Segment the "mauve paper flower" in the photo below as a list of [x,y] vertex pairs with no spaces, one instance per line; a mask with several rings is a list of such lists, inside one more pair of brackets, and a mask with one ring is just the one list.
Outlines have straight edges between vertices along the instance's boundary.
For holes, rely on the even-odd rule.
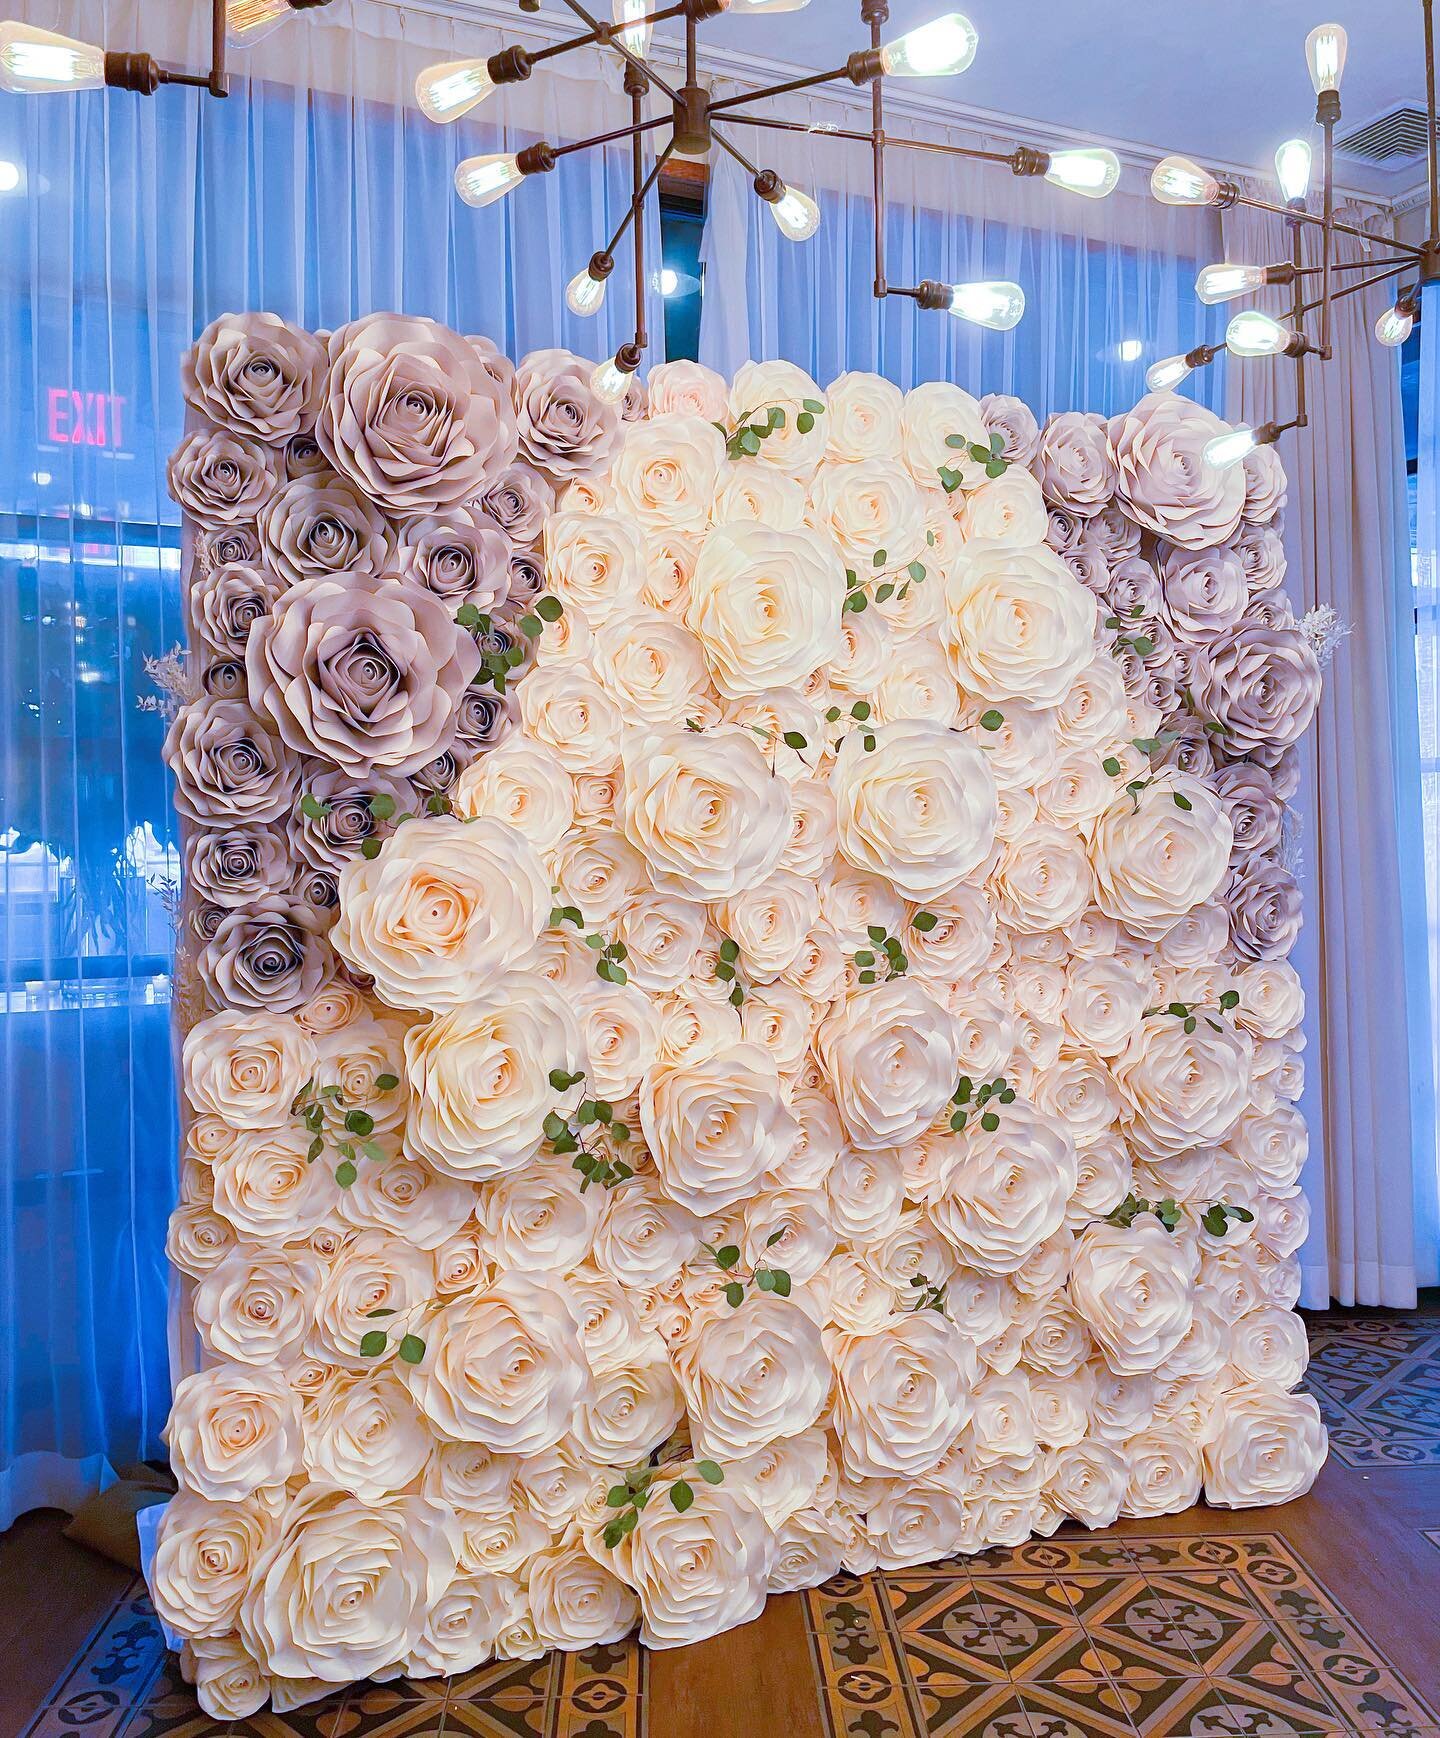
[[1098,597],[1107,599],[1112,575],[1104,557],[1098,552],[1078,547],[1060,557],[1066,566],[1076,578]]
[[258,517],[257,529],[267,561],[287,585],[296,585],[320,575],[355,572],[383,573],[390,570],[395,546],[394,532],[380,511],[355,487],[328,470],[318,475],[302,477],[285,483],[268,501]]
[[619,442],[622,420],[617,406],[604,404],[591,389],[592,364],[564,349],[543,349],[527,354],[516,370],[512,389],[521,453],[551,478],[561,482],[578,473],[601,469],[611,458]]
[[526,549],[516,549],[510,557],[508,601],[513,608],[523,606],[545,589],[546,583],[543,560],[537,552]]
[[234,527],[200,532],[196,540],[196,560],[198,565],[220,566],[229,564],[256,566],[261,564],[263,556],[258,536],[252,525],[243,525]]
[[515,423],[507,393],[470,343],[432,320],[378,313],[337,328],[329,340],[329,363],[315,435],[334,467],[385,512],[397,518],[433,513],[482,493],[515,458]]
[[1079,540],[1080,549],[1098,551],[1112,564],[1141,553],[1142,530],[1117,503],[1112,502],[1095,515],[1081,522]]
[[989,435],[1001,434],[1000,456],[1008,462],[1029,468],[1039,447],[1040,429],[1033,411],[1020,399],[1010,395],[988,394],[980,399],[981,416]]
[[452,746],[411,773],[409,778],[421,797],[445,795],[452,789],[465,766],[470,763],[469,756],[456,745]]
[[1108,596],[1112,610],[1127,628],[1133,623],[1152,622],[1160,615],[1163,605],[1163,592],[1159,576],[1153,566],[1140,556],[1124,559],[1112,568]]
[[1067,554],[1077,549],[1084,529],[1085,521],[1075,513],[1051,505],[1048,514],[1046,542],[1051,549],[1060,554]]
[[289,749],[264,727],[243,701],[206,697],[180,708],[170,727],[162,753],[176,781],[175,804],[182,817],[201,825],[274,821],[287,813],[295,797],[300,771]]
[[201,676],[201,685],[207,694],[220,699],[245,698],[246,680],[243,659],[222,659],[204,666]]
[[303,476],[332,475],[329,463],[314,436],[313,432],[304,432],[293,437],[286,446],[284,458],[284,469],[287,479],[292,480]]
[[1043,428],[1033,467],[1048,503],[1083,520],[1101,511],[1110,501],[1116,490],[1116,473],[1107,438],[1106,421],[1096,413],[1066,412],[1050,416]]
[[1204,462],[1203,449],[1210,440],[1230,431],[1230,425],[1201,405],[1172,393],[1152,393],[1141,399],[1132,411],[1112,418],[1109,424],[1110,447],[1118,475],[1118,493],[1131,517],[1158,535],[1186,548],[1203,549],[1229,540],[1236,532],[1245,498],[1244,471],[1239,467],[1219,469]]
[[623,422],[629,423],[647,420],[649,409],[648,391],[644,382],[634,375],[624,398],[621,402],[621,416]]
[[266,825],[248,825],[217,831],[201,828],[190,833],[184,846],[184,880],[193,895],[222,907],[235,908],[282,891],[289,884],[292,868],[283,833]]
[[1243,517],[1248,524],[1269,525],[1284,508],[1287,497],[1287,480],[1282,462],[1273,444],[1258,445],[1244,458],[1245,503]]
[[1279,753],[1269,765],[1272,779],[1277,796],[1285,803],[1291,803],[1298,792],[1300,780],[1300,763],[1298,747],[1291,745]]
[[554,509],[555,495],[552,485],[542,474],[523,461],[517,461],[506,469],[473,505],[517,546],[527,546],[539,543],[546,519]]
[[208,529],[252,522],[275,487],[278,476],[278,454],[259,441],[221,429],[205,429],[187,434],[171,456],[166,470],[170,495],[197,523]]
[[330,872],[306,869],[300,873],[295,886],[295,897],[305,906],[323,918],[336,911],[338,907],[338,878]]
[[1283,541],[1274,527],[1243,524],[1230,546],[1244,567],[1252,596],[1273,589],[1281,584],[1285,576],[1287,564]]
[[1210,660],[1205,646],[1199,642],[1175,642],[1171,664],[1171,675],[1178,689],[1188,690],[1192,696],[1203,692],[1208,681],[1210,673]]
[[1292,627],[1270,628],[1247,623],[1213,643],[1210,676],[1204,695],[1196,696],[1203,714],[1226,727],[1220,741],[1227,757],[1237,759],[1248,754],[1271,765],[1281,750],[1297,741],[1312,719],[1321,693],[1321,675],[1312,646],[1304,634]]
[[289,1012],[307,1002],[325,982],[333,960],[326,940],[327,920],[302,901],[282,895],[274,895],[228,914],[196,958],[197,971],[213,999],[219,1006],[275,1013]]
[[374,773],[361,781],[338,769],[315,772],[307,781],[305,793],[325,814],[306,814],[306,805],[297,802],[288,819],[288,832],[293,854],[312,869],[336,874],[358,854],[364,841],[380,832],[381,822],[370,809],[371,798],[388,799],[390,817],[415,807],[406,783]]
[[1266,629],[1287,629],[1296,627],[1293,607],[1287,593],[1278,589],[1273,589],[1250,599],[1244,612],[1241,625],[1257,625]]
[[1219,768],[1209,782],[1230,816],[1234,838],[1230,862],[1235,866],[1254,852],[1273,853],[1280,845],[1285,812],[1284,804],[1276,792],[1271,772],[1266,768],[1250,761],[1238,761]]
[[480,656],[469,634],[457,626],[445,604],[423,588],[364,573],[313,579],[286,592],[270,615],[252,631],[246,657],[252,703],[296,752],[320,755],[355,776],[380,767],[398,775],[418,768],[448,745],[460,696],[479,670]]
[[513,686],[508,687],[504,695],[471,686],[462,697],[457,715],[455,748],[472,757],[484,748],[492,747],[503,738],[518,720],[518,706]]
[[324,348],[314,336],[271,313],[223,313],[203,331],[182,362],[182,389],[186,402],[212,422],[277,447],[313,423],[318,406],[320,381],[325,363]]
[[1164,724],[1165,735],[1171,738],[1153,762],[1210,781],[1214,770],[1213,734],[1206,732],[1203,721],[1181,710],[1166,717]]
[[284,584],[277,576],[258,567],[238,564],[226,564],[192,573],[188,598],[192,635],[221,660],[242,658],[252,624],[268,613]]
[[1230,916],[1232,946],[1243,957],[1260,960],[1281,959],[1291,951],[1299,935],[1303,916],[1300,890],[1293,874],[1271,857],[1259,852],[1250,854],[1233,870],[1223,901]]
[[402,578],[433,593],[445,604],[452,615],[468,602],[484,614],[500,609],[509,596],[511,540],[474,508],[454,507],[439,515],[407,521],[400,532],[395,565]]
[[507,395],[511,393],[515,369],[515,365],[493,340],[486,336],[472,334],[466,336],[464,342],[469,345],[483,368],[504,390]]
[[1158,549],[1165,615],[1177,636],[1209,638],[1234,628],[1244,613],[1249,594],[1244,567],[1231,547],[1223,545],[1208,550],[1190,551],[1163,544]]

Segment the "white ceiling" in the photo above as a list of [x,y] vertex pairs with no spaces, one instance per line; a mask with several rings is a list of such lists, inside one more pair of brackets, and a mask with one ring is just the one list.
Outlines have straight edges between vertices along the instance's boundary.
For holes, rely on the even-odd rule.
[[[980,49],[970,71],[955,79],[914,81],[913,90],[966,107],[1042,121],[1163,152],[1182,151],[1219,164],[1268,169],[1277,143],[1309,128],[1315,108],[1303,55],[1304,38],[1316,22],[1340,21],[1350,33],[1342,135],[1404,100],[1424,106],[1421,0],[1088,0],[893,0],[888,36],[957,6],[970,16],[980,35]],[[859,0],[811,0],[806,9],[773,17],[725,15],[701,25],[702,40],[729,52],[814,70],[837,65],[869,36],[859,21]],[[1416,164],[1393,174],[1342,158],[1337,179],[1349,187],[1400,197],[1424,178]]]

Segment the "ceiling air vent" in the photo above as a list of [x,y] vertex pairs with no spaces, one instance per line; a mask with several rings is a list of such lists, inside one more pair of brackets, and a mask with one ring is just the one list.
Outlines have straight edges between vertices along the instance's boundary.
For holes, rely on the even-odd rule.
[[1383,165],[1396,166],[1422,157],[1426,149],[1426,115],[1424,109],[1411,105],[1402,105],[1393,109],[1337,141],[1336,148],[1347,156]]

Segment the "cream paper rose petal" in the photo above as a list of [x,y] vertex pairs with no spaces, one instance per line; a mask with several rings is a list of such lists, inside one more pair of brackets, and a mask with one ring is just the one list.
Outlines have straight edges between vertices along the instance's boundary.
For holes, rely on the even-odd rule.
[[962,1034],[954,1017],[911,978],[900,976],[838,1004],[817,1031],[816,1045],[850,1141],[867,1152],[890,1148],[915,1139],[928,1127],[955,1090],[961,1055]]
[[819,1328],[797,1301],[753,1290],[739,1308],[700,1320],[689,1338],[675,1350],[674,1358],[696,1448],[702,1454],[722,1461],[743,1456],[808,1430],[821,1415],[830,1389],[830,1368]]
[[841,1337],[836,1347],[832,1420],[846,1474],[857,1479],[914,1478],[936,1467],[967,1423],[977,1368],[974,1346],[948,1318],[932,1310],[895,1315],[884,1329],[871,1335]]
[[777,531],[765,525],[731,524],[717,528],[706,540],[690,582],[685,622],[702,644],[716,688],[729,700],[799,683],[838,655],[841,607],[846,593],[843,566],[833,544],[811,532]]
[[1088,843],[1098,908],[1144,939],[1157,940],[1184,915],[1211,898],[1225,877],[1231,851],[1232,829],[1224,807],[1204,783],[1189,775],[1162,768],[1137,793],[1119,792],[1097,820]]
[[640,1092],[641,1123],[665,1193],[697,1216],[722,1211],[751,1192],[760,1175],[783,1164],[798,1136],[798,1125],[786,1102],[772,1057],[753,1043],[735,1042],[720,1052],[670,1066],[662,1063],[648,1072]]
[[1020,700],[1032,706],[1054,706],[1063,701],[1076,678],[1091,661],[1098,609],[1094,598],[1048,548],[976,541],[967,545],[945,581],[948,612],[941,630],[950,664],[962,688],[984,701]]

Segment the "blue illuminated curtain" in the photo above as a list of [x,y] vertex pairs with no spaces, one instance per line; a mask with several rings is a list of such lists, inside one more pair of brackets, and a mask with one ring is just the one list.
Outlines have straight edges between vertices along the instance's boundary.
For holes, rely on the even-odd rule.
[[[787,359],[803,366],[822,386],[847,369],[876,370],[905,388],[926,379],[950,379],[975,392],[1015,393],[1042,415],[1061,409],[1119,412],[1143,394],[1145,369],[1158,357],[1183,352],[1223,330],[1222,311],[1201,306],[1193,291],[1197,266],[1220,254],[1213,214],[1164,209],[1149,198],[1141,175],[1101,205],[1012,177],[1006,169],[893,149],[886,154],[887,277],[892,284],[1001,278],[1019,282],[1028,298],[1025,319],[1013,334],[989,333],[896,296],[878,303],[873,296],[874,214],[869,149],[822,134],[735,129],[745,154],[815,196],[823,214],[817,236],[799,247],[783,238],[744,170],[728,156],[714,154],[706,243],[700,359],[728,374],[746,357]],[[834,105],[792,108],[788,117],[814,125],[855,123]],[[1184,389],[1213,406],[1224,393],[1219,369],[1195,374]],[[923,122],[923,136],[997,148],[1000,141],[938,128]]]
[[[319,328],[383,307],[421,313],[493,338],[512,355],[558,343],[600,357],[622,340],[631,300],[621,270],[605,313],[582,324],[562,306],[565,281],[612,230],[629,194],[626,152],[580,154],[500,207],[476,213],[455,199],[451,178],[458,156],[614,126],[618,99],[584,68],[518,93],[524,105],[443,131],[406,106],[418,67],[433,59],[494,51],[494,34],[431,16],[357,3],[335,22],[311,12],[275,37],[224,103],[171,89],[150,100],[122,93],[25,99],[0,95],[0,158],[20,172],[0,201],[0,671],[1,819],[0,1321],[0,1526],[36,1504],[71,1506],[124,1462],[155,1450],[168,1403],[164,1232],[173,1192],[176,1135],[169,1038],[170,893],[177,871],[176,836],[160,754],[165,719],[145,709],[146,661],[180,640],[179,525],[164,488],[164,463],[181,430],[178,359],[198,329],[223,310],[263,307]],[[205,63],[205,7],[160,7],[139,4],[30,6],[32,21],[119,49],[143,46],[194,66]]]

